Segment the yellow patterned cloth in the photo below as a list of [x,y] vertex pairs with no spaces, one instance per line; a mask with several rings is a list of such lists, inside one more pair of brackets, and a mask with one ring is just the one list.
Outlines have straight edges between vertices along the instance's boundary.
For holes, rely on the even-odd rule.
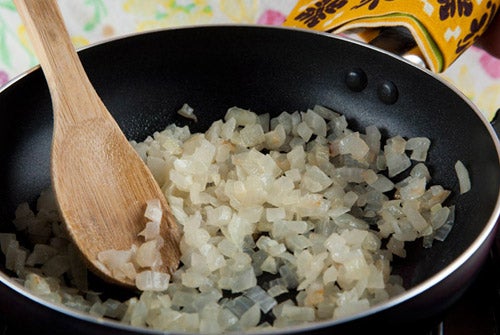
[[[429,67],[436,72],[441,72],[451,65],[486,29],[500,6],[500,0],[465,1],[443,0],[422,0],[418,1],[400,0],[300,0],[291,12],[286,20],[284,25],[340,33],[355,29],[365,29],[372,30],[383,27],[401,26],[407,28],[413,36]],[[365,34],[372,38],[374,34]]]
[[[315,0],[315,1],[299,1],[294,0],[58,0],[66,24],[76,48],[124,35],[157,29],[202,24],[232,23],[257,24],[257,25],[282,25],[287,17],[294,15],[294,11],[300,9],[305,3],[314,4],[309,6],[333,6],[348,0]],[[447,56],[443,56],[442,66],[447,69],[439,74],[464,93],[491,121],[500,105],[500,60],[494,58],[482,50],[474,47],[468,49],[452,65]],[[12,0],[0,0],[0,87],[38,63],[31,49],[24,27],[22,25]],[[399,2],[429,10],[429,5],[433,6],[435,15],[467,16],[469,4],[489,6],[489,12],[493,12],[492,4],[497,6],[500,0],[349,0],[350,6],[369,12],[387,5],[390,8]],[[454,41],[453,49],[457,48],[457,40],[453,34],[458,34],[455,27],[451,26],[449,34],[446,35],[446,27],[432,22],[442,30],[445,29],[445,35]],[[472,22],[463,29],[463,32],[470,31]],[[356,23],[355,20],[347,20],[352,25]],[[342,29],[348,29],[349,25],[346,25]],[[436,69],[441,66],[437,62]],[[467,40],[467,45],[472,39]]]

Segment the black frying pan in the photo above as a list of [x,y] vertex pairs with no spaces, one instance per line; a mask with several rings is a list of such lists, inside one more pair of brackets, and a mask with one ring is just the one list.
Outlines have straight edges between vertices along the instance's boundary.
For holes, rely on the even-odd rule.
[[[432,74],[384,52],[330,35],[278,28],[235,26],[228,27],[212,26],[161,31],[124,38],[92,47],[80,52],[82,61],[95,88],[129,139],[142,140],[149,134],[171,123],[189,124],[193,131],[205,131],[210,123],[221,118],[227,108],[235,105],[258,112],[276,115],[283,111],[303,110],[316,104],[324,105],[346,115],[351,127],[363,131],[367,125],[378,125],[385,137],[399,134],[405,137],[426,136],[433,142],[427,161],[434,181],[455,192],[449,203],[456,203],[457,222],[447,240],[424,250],[418,242],[410,244],[407,259],[395,262],[395,272],[403,276],[408,291],[403,295],[353,318],[316,324],[287,330],[293,332],[354,331],[362,328],[410,331],[440,315],[458,298],[478,272],[489,251],[499,213],[499,188],[500,184],[499,143],[492,128],[480,113],[463,96]],[[49,162],[52,127],[51,101],[42,72],[36,69],[11,83],[0,92],[0,162],[0,232],[12,231],[11,222],[15,208],[21,201],[34,201],[40,192],[50,185]],[[41,301],[15,285],[6,272],[0,274],[0,313],[10,320],[24,320],[29,315],[29,324],[38,329],[46,327],[53,333],[59,330],[68,333],[118,333],[140,331],[110,322],[102,322]],[[467,165],[472,179],[472,191],[458,197],[458,182],[453,167],[459,159]],[[194,124],[175,113],[185,101],[195,109],[199,122]]]

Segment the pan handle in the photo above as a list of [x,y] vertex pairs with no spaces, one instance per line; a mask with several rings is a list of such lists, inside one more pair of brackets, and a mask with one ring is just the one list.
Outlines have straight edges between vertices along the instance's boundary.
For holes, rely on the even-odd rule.
[[396,26],[392,27],[383,27],[374,38],[368,41],[370,45],[377,47],[402,57],[415,64],[423,68],[428,68],[423,55],[414,38],[410,31],[406,27],[400,26]]
[[[369,44],[387,51],[406,59],[412,63],[423,68],[427,68],[427,66],[423,56],[418,46],[411,33],[407,28],[400,26],[396,27],[390,27],[382,28],[375,37],[368,41]],[[494,129],[498,137],[500,137],[500,107],[494,115],[495,115],[490,122]]]
[[418,46],[429,69],[434,72],[442,72],[452,64],[488,27],[500,7],[500,0],[476,1],[442,1],[374,0],[339,0],[333,1],[299,0],[285,20],[284,25],[294,27],[305,28],[334,33],[354,33],[360,36],[362,40],[371,40],[380,31],[390,27],[406,27],[411,33]]

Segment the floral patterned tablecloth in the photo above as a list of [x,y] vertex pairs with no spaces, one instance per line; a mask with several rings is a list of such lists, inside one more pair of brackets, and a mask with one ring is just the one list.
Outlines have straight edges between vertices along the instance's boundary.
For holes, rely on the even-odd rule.
[[[60,7],[75,46],[80,47],[111,38],[136,32],[141,32],[160,28],[202,24],[235,23],[274,25],[281,25],[296,3],[292,0],[59,0]],[[482,50],[474,47],[465,52],[456,62],[441,75],[460,90],[491,120],[500,106],[500,60],[493,58]],[[0,86],[37,64],[26,35],[26,32],[11,0],[0,0]]]

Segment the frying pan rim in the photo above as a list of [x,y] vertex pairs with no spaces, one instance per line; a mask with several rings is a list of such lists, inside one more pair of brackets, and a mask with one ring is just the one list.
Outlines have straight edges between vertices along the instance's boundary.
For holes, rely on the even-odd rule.
[[[180,27],[172,27],[155,29],[142,32],[137,32],[105,39],[77,49],[78,52],[125,39],[132,39],[138,36],[160,34],[172,31],[212,28],[222,29],[245,28],[255,30],[274,30],[295,31],[339,40],[368,48],[423,71],[458,95],[480,119],[488,131],[496,149],[498,162],[500,162],[500,142],[492,126],[482,112],[456,87],[429,70],[421,67],[402,57],[398,56],[379,48],[347,37],[335,35],[326,32],[316,31],[300,28],[266,25],[238,24],[207,24],[203,25],[188,25]],[[444,280],[470,259],[473,254],[482,246],[495,229],[500,213],[500,200],[499,189],[495,206],[491,216],[486,224],[475,240],[469,245],[465,251],[439,272],[413,287],[398,295],[365,311],[346,318],[335,320],[320,321],[309,324],[277,329],[265,333],[271,334],[285,331],[293,333],[338,325],[366,317],[383,311],[396,306],[426,291]],[[114,320],[110,320],[91,316],[87,313],[76,311],[64,306],[49,302],[35,295],[20,285],[5,273],[0,270],[0,281],[5,285],[28,299],[57,312],[88,322],[100,325],[108,325],[118,329],[153,334],[164,333],[156,330],[127,325]],[[40,66],[36,65],[15,76],[0,88],[0,95],[16,83],[37,71],[41,71]]]

